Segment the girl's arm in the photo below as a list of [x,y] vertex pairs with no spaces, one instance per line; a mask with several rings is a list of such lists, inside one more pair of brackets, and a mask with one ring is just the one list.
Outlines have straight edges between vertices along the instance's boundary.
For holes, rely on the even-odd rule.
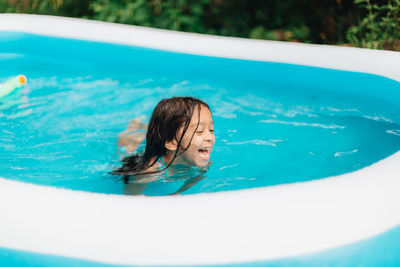
[[198,175],[200,176],[193,177],[185,181],[183,185],[175,192],[168,195],[176,195],[181,193],[189,189],[195,185],[206,177],[205,175]]

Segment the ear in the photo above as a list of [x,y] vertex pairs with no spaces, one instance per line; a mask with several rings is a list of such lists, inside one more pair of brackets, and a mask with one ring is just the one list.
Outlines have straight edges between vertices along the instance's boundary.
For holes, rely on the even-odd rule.
[[177,150],[178,144],[177,140],[174,137],[174,139],[170,141],[166,141],[165,144],[165,148],[168,150],[175,151]]

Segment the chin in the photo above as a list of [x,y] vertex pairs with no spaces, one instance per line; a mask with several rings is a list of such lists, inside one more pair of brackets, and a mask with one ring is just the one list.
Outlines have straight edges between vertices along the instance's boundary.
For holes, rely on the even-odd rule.
[[208,166],[209,162],[208,160],[206,161],[200,161],[195,164],[195,166],[200,167],[204,167]]

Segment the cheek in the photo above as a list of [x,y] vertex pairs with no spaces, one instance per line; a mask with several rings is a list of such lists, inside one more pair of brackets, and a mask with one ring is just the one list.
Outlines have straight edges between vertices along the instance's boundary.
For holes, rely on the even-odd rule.
[[202,142],[202,138],[197,135],[194,135],[191,143],[191,147],[192,147],[197,150],[199,149]]
[[182,148],[187,148],[184,154],[186,157],[190,157],[191,158],[196,156],[198,152],[199,147],[197,143],[197,140],[194,136],[191,142],[189,147],[186,146],[189,144],[190,139],[186,142],[185,146],[182,146]]
[[184,136],[180,144],[180,150],[185,150],[191,148],[187,146],[189,146],[189,144],[191,144],[194,142],[190,142],[190,136],[189,138],[186,136]]
[[196,150],[198,149],[202,141],[202,138],[199,136],[190,132],[188,133],[186,133],[181,142],[181,148],[184,149],[192,149],[196,147],[197,147]]

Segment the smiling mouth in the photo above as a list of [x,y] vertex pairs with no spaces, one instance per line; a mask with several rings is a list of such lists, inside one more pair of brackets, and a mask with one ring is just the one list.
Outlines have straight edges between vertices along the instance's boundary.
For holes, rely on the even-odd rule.
[[210,156],[211,150],[211,148],[207,147],[206,148],[202,148],[198,150],[201,158],[205,160],[208,160]]

